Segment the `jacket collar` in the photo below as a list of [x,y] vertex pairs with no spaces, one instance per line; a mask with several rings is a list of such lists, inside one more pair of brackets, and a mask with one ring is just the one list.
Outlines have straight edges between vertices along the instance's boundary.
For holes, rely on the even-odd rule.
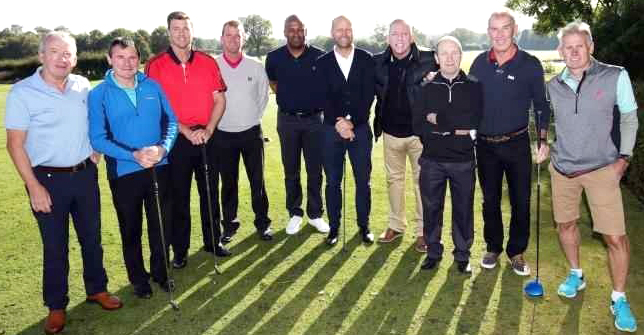
[[[593,74],[597,71],[598,65],[599,62],[593,57],[591,55],[590,60],[590,64],[589,68],[584,71],[585,75],[588,75]],[[557,77],[557,80],[562,83],[573,76],[571,74],[567,67],[564,67],[564,68]]]
[[442,76],[443,75],[439,72],[438,71],[435,77],[432,81],[435,82],[440,83],[451,84],[457,82],[462,82],[466,80],[467,79],[467,75],[465,74],[463,70],[460,70],[456,77],[451,81]]
[[[411,43],[409,58],[410,63],[411,62],[416,62],[419,58],[420,60],[420,51],[414,42]],[[387,46],[385,53],[385,59],[388,59],[390,63],[393,63],[395,56],[394,56],[390,46]]]
[[[168,53],[173,61],[178,65],[179,65],[182,63],[174,52],[171,46],[169,46],[167,50]],[[195,52],[193,51],[195,50],[191,49],[190,56],[188,60],[188,63],[191,63],[193,61]]]
[[[105,78],[104,80],[110,85],[120,88],[122,87],[116,82],[116,81],[113,76],[113,71],[114,70],[110,69],[106,71]],[[147,76],[143,73],[139,71],[138,71],[136,75],[135,76],[135,89],[139,84],[147,79]]]

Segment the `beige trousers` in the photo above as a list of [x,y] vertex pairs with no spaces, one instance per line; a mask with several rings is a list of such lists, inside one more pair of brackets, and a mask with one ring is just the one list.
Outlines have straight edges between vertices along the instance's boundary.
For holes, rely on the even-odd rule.
[[390,208],[389,215],[389,228],[399,232],[405,232],[407,225],[405,212],[406,208],[405,194],[406,166],[407,159],[409,159],[412,174],[413,186],[415,197],[415,207],[414,216],[411,221],[415,223],[415,230],[416,236],[422,236],[423,232],[422,205],[419,184],[420,167],[418,161],[423,149],[420,139],[416,136],[412,136],[404,138],[398,138],[383,132],[383,138],[384,158]]

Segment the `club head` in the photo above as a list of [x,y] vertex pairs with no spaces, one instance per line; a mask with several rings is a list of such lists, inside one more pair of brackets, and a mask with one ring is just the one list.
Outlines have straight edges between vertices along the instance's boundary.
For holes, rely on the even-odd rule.
[[219,275],[223,274],[222,273],[222,272],[219,268],[219,267],[215,265],[214,268],[214,272]]
[[524,290],[527,296],[532,297],[541,297],[544,295],[544,291],[543,286],[539,280],[535,278],[535,280],[530,281],[525,285]]
[[172,300],[169,303],[171,306],[173,310],[178,311],[179,309],[178,303],[176,301]]

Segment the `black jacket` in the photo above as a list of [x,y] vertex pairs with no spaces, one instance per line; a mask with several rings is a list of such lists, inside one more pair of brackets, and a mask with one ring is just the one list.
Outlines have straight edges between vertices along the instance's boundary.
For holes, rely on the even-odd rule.
[[[474,159],[474,141],[469,135],[455,135],[454,130],[478,129],[482,112],[482,89],[480,83],[467,76],[462,70],[451,82],[438,73],[435,78],[421,89],[421,94],[417,108],[413,113],[413,125],[414,133],[420,137],[423,144],[423,157],[442,162],[462,162]],[[437,113],[437,124],[429,123],[426,118],[428,113]]]
[[[407,69],[403,74],[408,100],[413,114],[414,107],[417,103],[417,98],[421,90],[420,84],[427,73],[431,71],[437,71],[438,67],[435,61],[434,55],[434,51],[425,50],[421,50],[412,42],[411,49],[411,58]],[[382,133],[382,121],[384,110],[387,104],[386,100],[387,96],[389,80],[389,66],[393,61],[393,56],[390,46],[386,50],[374,56],[375,68],[376,91],[377,99],[375,110],[374,127],[374,133],[376,140]]]
[[350,69],[348,81],[344,76],[336,60],[335,55],[333,50],[321,56],[318,60],[318,71],[323,81],[324,101],[324,123],[330,125],[335,125],[336,117],[343,117],[350,113],[352,123],[356,126],[367,123],[369,118],[370,109],[374,99],[374,67],[372,55],[366,51],[355,47],[353,61]]

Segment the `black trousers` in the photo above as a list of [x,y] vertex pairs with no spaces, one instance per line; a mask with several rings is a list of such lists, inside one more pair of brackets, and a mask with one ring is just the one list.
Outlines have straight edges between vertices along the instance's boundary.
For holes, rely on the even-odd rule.
[[421,196],[423,207],[423,219],[424,223],[423,234],[427,245],[428,258],[441,259],[444,250],[441,240],[443,221],[443,214],[447,182],[449,181],[452,209],[451,228],[454,247],[453,255],[456,261],[469,261],[470,251],[474,238],[473,205],[475,182],[474,161],[460,162],[441,162],[421,157],[419,163],[421,168],[419,180]]
[[[110,180],[110,186],[119,224],[122,243],[122,250],[129,281],[134,285],[140,285],[149,281],[150,275],[146,272],[142,252],[142,220],[143,208],[145,208],[150,256],[150,271],[153,279],[157,282],[166,282],[167,276],[164,260],[163,248],[168,248],[168,240],[165,247],[162,242],[151,169],[145,169]],[[155,168],[157,176],[164,236],[168,239],[171,231],[170,222],[171,207],[168,190],[169,178],[169,169],[166,164]]]
[[500,143],[488,143],[481,140],[477,141],[478,174],[483,196],[484,237],[487,245],[487,251],[498,253],[503,251],[503,243],[504,237],[501,206],[502,190],[502,185],[504,174],[507,182],[511,207],[511,217],[506,252],[509,257],[524,253],[528,245],[529,236],[531,177],[531,167],[532,161],[529,137],[527,132],[506,142]]
[[254,225],[258,231],[265,231],[270,225],[271,221],[268,217],[269,204],[264,181],[264,145],[262,127],[258,125],[241,132],[228,132],[217,130],[214,135],[216,142],[220,176],[221,176],[221,198],[223,218],[222,223],[224,229],[229,228],[231,223],[237,216],[239,200],[238,195],[239,169],[240,155],[243,160],[246,174],[250,184],[252,207],[255,214]]
[[282,161],[285,175],[286,207],[290,216],[303,216],[302,203],[302,188],[300,178],[301,155],[304,154],[307,176],[307,206],[306,211],[309,218],[313,219],[321,217],[323,213],[323,207],[321,194],[322,178],[322,123],[321,114],[303,117],[278,113],[277,129],[280,140]]
[[214,234],[215,244],[219,243],[221,232],[219,221],[218,182],[216,151],[213,137],[206,144],[206,152],[209,169],[211,203],[208,205],[205,172],[201,146],[195,146],[181,134],[178,134],[175,144],[169,155],[171,187],[173,208],[172,236],[171,243],[175,257],[181,258],[186,257],[190,246],[191,217],[190,212],[190,197],[193,173],[196,179],[200,202],[200,212],[203,244],[208,250],[213,248],[208,210],[208,206],[212,207],[214,222]]
[[90,295],[106,291],[108,279],[103,264],[103,250],[101,244],[100,197],[98,183],[97,167],[92,163],[82,170],[74,173],[66,172],[47,173],[35,168],[34,173],[39,182],[45,187],[51,196],[52,206],[51,213],[33,212],[38,224],[43,245],[43,294],[44,304],[50,309],[65,309],[69,302],[68,291],[69,258],[69,219],[71,215],[80,246],[83,263],[83,277],[86,294]]

